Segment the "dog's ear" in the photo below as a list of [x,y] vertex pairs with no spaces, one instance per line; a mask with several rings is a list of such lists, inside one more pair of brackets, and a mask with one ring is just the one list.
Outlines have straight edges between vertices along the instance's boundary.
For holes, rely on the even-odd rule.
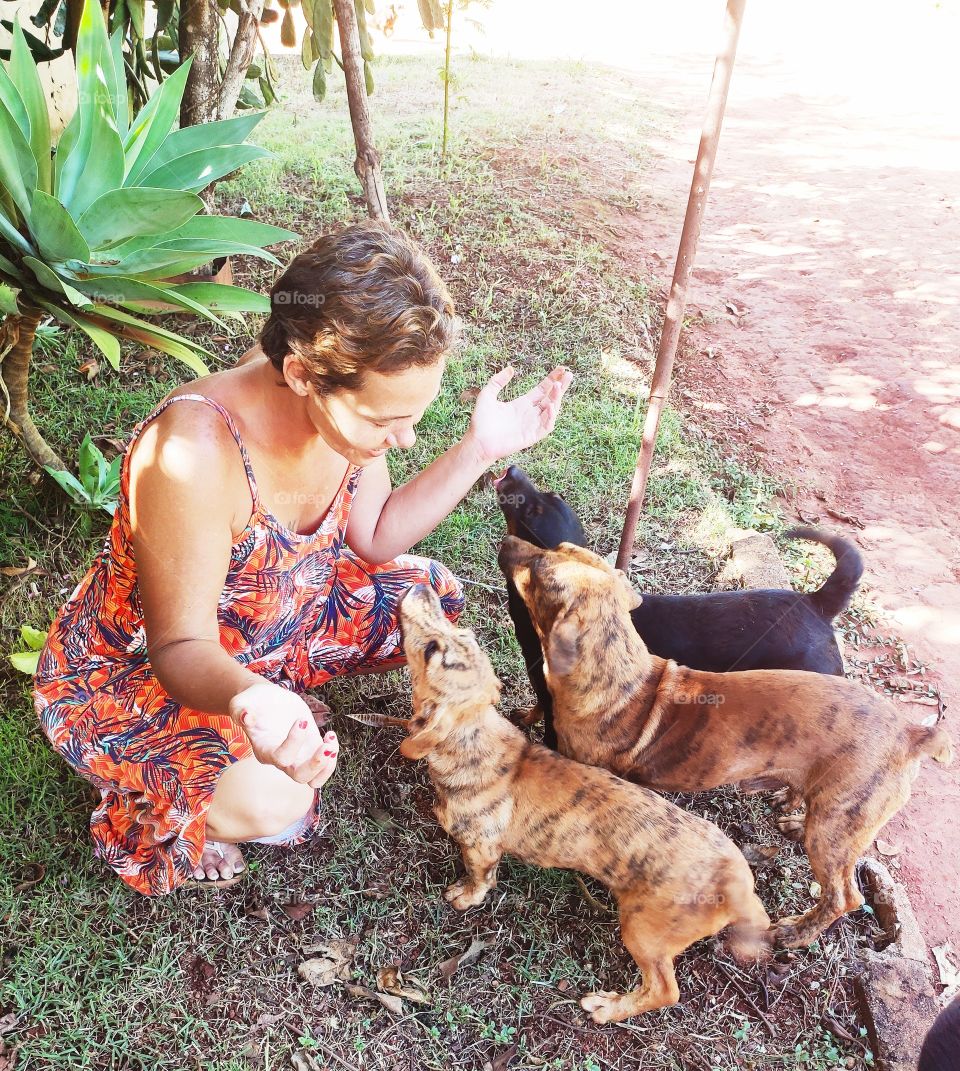
[[639,607],[642,603],[642,597],[633,586],[624,570],[617,569],[616,572],[621,582],[621,585],[627,597],[627,609],[631,611]]
[[444,714],[444,710],[435,703],[427,702],[411,720],[407,737],[401,742],[399,750],[404,757],[415,761],[424,757],[447,735],[448,728]]
[[582,625],[577,614],[573,610],[568,610],[556,619],[547,639],[546,650],[546,658],[550,675],[565,676],[572,672],[579,659]]

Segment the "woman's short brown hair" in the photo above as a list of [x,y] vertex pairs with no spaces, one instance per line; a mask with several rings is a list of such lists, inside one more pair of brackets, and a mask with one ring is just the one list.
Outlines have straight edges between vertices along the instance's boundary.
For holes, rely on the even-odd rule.
[[390,226],[373,221],[353,225],[319,239],[291,262],[271,290],[271,311],[260,336],[260,346],[279,372],[288,353],[300,358],[321,392],[359,388],[366,372],[396,373],[413,365],[431,365],[455,344],[458,326],[452,299],[429,259],[412,240]]

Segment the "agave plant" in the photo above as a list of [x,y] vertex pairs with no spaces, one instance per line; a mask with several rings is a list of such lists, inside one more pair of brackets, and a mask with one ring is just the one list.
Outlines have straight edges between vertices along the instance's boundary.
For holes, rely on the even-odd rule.
[[243,142],[264,113],[246,115],[197,127],[174,129],[190,61],[179,66],[131,121],[119,31],[109,38],[97,0],[86,0],[77,39],[76,63],[79,106],[53,150],[45,99],[35,63],[20,27],[15,25],[9,62],[0,64],[0,309],[5,315],[0,333],[0,401],[6,421],[40,465],[65,469],[35,426],[28,411],[28,374],[37,327],[48,316],[85,333],[117,369],[122,338],[174,355],[199,375],[207,371],[202,358],[209,352],[194,341],[142,318],[174,307],[222,324],[218,316],[268,310],[267,298],[238,287],[202,282],[171,283],[166,281],[229,254],[247,254],[279,263],[263,246],[297,237],[293,232],[244,219],[205,214],[199,192],[214,181],[268,152]]

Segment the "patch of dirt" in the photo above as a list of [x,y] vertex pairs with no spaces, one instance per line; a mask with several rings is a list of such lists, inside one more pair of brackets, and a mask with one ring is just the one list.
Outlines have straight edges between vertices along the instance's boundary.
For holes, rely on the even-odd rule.
[[[687,358],[677,372],[717,431],[764,458],[765,467],[793,488],[783,503],[784,519],[819,523],[855,539],[867,562],[863,587],[886,614],[885,631],[902,635],[949,707],[960,693],[960,364],[960,275],[957,270],[960,145],[948,128],[946,103],[906,116],[865,109],[818,87],[811,71],[771,64],[748,51],[739,58],[688,304]],[[585,231],[669,287],[689,184],[709,66],[675,58],[650,61],[645,71],[652,99],[674,101],[677,128],[660,143],[637,208],[587,198],[575,205]],[[929,945],[955,937],[960,908],[960,796],[956,771],[925,763],[909,804],[882,835],[903,845],[901,871]],[[930,705],[912,706],[918,721],[930,715]],[[946,722],[960,753],[956,718]]]

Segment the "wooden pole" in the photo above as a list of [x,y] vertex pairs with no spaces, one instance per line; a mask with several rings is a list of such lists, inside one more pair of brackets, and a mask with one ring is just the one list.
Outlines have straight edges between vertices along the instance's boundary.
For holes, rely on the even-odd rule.
[[693,266],[715,161],[746,0],[727,0],[723,43],[716,59],[698,153],[683,226],[673,278],[651,383],[641,445],[633,477],[629,501],[617,559],[617,568],[626,569],[630,561],[656,441],[660,418],[670,387],[673,365],[681,331],[689,281]]
[[380,159],[374,145],[372,128],[366,101],[366,90],[354,0],[333,0],[339,32],[349,107],[357,151],[354,168],[363,188],[370,216],[389,223],[389,213],[380,170]]
[[441,160],[445,162],[447,153],[448,135],[449,93],[452,27],[453,0],[448,0],[446,16],[446,41],[445,54],[443,127]]

